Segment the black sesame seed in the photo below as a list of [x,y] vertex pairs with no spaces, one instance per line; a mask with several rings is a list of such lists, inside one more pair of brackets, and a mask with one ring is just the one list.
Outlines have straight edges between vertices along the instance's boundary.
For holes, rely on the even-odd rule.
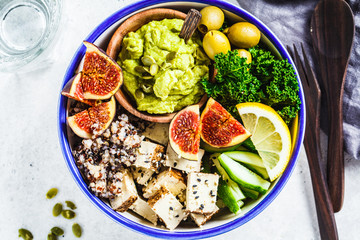
[[143,171],[140,169],[139,168],[138,173],[141,173]]
[[173,207],[168,208],[171,210],[173,210]]
[[199,209],[202,210],[204,209],[204,205],[202,204],[201,203]]
[[174,162],[173,166],[176,167],[177,166],[177,162]]
[[196,184],[192,186],[194,187],[194,188],[198,186]]
[[145,160],[144,163],[149,163],[151,161]]
[[144,177],[144,173],[141,173],[141,177]]
[[193,191],[194,196],[197,192],[198,191]]
[[201,182],[201,179],[199,178],[196,179],[198,180],[196,181]]
[[206,183],[209,181],[206,179],[205,182]]
[[186,209],[186,206],[184,206],[183,205],[182,210]]
[[180,216],[178,215],[174,216],[177,218]]
[[195,196],[195,199],[198,199],[199,197],[200,196]]

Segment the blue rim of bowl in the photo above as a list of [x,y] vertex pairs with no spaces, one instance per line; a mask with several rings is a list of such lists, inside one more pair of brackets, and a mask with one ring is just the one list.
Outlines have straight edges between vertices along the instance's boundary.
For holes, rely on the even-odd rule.
[[[252,209],[244,215],[234,219],[222,225],[211,228],[185,232],[164,230],[156,228],[152,228],[131,220],[117,213],[106,204],[90,192],[79,171],[75,163],[67,138],[66,116],[67,98],[60,94],[58,106],[58,132],[61,149],[67,165],[75,181],[79,187],[91,202],[99,209],[109,217],[115,221],[132,230],[155,237],[162,238],[188,238],[195,239],[211,237],[230,231],[244,224],[256,216],[261,212],[274,200],[284,187],[295,167],[300,152],[300,148],[304,138],[305,122],[305,106],[303,90],[298,77],[299,87],[299,93],[301,101],[301,107],[299,115],[299,127],[296,146],[286,169],[270,193]],[[288,60],[294,67],[297,77],[298,75],[295,65],[287,51],[273,32],[266,27],[263,23],[245,10],[226,2],[219,0],[193,0],[189,1],[175,0],[171,1],[163,0],[155,0],[153,1],[145,0],[134,3],[114,13],[100,24],[86,39],[86,41],[93,42],[107,29],[120,19],[127,16],[133,12],[153,5],[172,2],[195,2],[210,5],[215,5],[223,9],[238,15],[257,26],[264,35],[272,42],[283,58]],[[65,85],[73,76],[86,50],[82,43],[74,56],[65,74],[61,90]]]

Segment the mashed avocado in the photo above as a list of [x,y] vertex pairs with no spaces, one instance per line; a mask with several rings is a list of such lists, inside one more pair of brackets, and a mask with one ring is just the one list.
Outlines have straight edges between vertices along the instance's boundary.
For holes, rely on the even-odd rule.
[[200,83],[201,78],[208,74],[208,67],[210,61],[202,49],[200,35],[194,34],[187,44],[178,36],[184,21],[180,19],[165,19],[161,21],[153,21],[143,26],[135,32],[131,32],[124,37],[121,51],[117,60],[123,71],[125,89],[136,101],[138,110],[154,114],[170,113],[181,109],[184,107],[198,102],[204,93],[203,89]]

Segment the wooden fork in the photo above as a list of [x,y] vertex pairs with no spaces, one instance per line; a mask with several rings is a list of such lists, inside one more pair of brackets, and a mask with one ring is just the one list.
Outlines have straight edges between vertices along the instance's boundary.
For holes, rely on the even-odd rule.
[[[321,93],[319,85],[307,58],[302,44],[301,43],[302,52],[304,59],[304,65],[294,44],[294,52],[293,57],[301,80],[304,92],[306,105],[306,124],[304,144],[307,156],[311,177],[315,201],[318,221],[321,239],[328,240],[333,240],[338,239],[337,229],[327,185],[325,180],[323,174],[320,162],[321,158],[319,133],[320,113],[320,103]],[[288,51],[291,53],[291,48],[287,46]]]

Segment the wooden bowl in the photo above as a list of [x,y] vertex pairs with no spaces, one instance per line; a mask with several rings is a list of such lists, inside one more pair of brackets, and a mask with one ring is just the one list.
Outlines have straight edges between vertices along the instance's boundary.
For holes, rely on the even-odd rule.
[[[123,39],[129,32],[133,32],[137,30],[142,26],[154,20],[172,19],[174,18],[185,19],[186,15],[185,13],[176,10],[164,8],[157,8],[140,12],[132,16],[123,22],[115,32],[112,37],[108,45],[106,52],[110,57],[116,60],[121,49],[121,44]],[[166,123],[170,122],[176,113],[177,112],[166,114],[150,114],[146,112],[136,110],[136,102],[128,96],[121,87],[115,95],[116,98],[121,105],[128,111],[132,114],[142,119],[152,122],[157,122]],[[201,107],[206,102],[207,98],[205,93],[201,100],[197,104]]]

